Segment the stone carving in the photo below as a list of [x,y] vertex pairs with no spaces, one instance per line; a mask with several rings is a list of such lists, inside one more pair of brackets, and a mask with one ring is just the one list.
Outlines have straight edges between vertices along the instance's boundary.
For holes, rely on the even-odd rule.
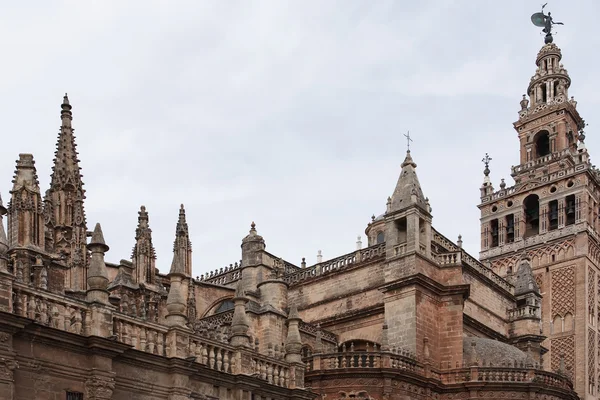
[[589,384],[595,387],[596,377],[595,371],[596,359],[596,332],[592,328],[588,328],[588,380]]
[[18,369],[18,363],[16,360],[10,359],[0,358],[0,380],[8,380],[12,381],[13,379],[13,372],[17,367]]
[[575,352],[574,354],[575,343],[574,336],[569,336],[565,337],[552,339],[550,343],[551,353],[551,369],[553,372],[561,369],[561,358],[563,358],[565,371],[574,381],[575,377]]
[[553,271],[551,277],[552,305],[552,315],[554,316],[559,315],[564,317],[568,313],[574,314],[575,308],[575,294],[574,267],[570,266]]
[[86,380],[85,384],[86,392],[86,399],[93,400],[107,399],[111,399],[115,386],[114,379],[95,376],[92,376]]

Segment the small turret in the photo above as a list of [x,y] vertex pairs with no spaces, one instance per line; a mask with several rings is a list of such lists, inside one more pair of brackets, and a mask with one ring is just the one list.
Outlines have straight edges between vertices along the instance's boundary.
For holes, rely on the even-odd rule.
[[263,254],[266,247],[265,242],[262,236],[258,235],[256,228],[256,224],[252,221],[249,233],[242,241],[242,265],[241,270],[242,276],[243,288],[246,293],[256,291],[258,282],[259,269],[263,264]]
[[109,248],[106,244],[102,233],[101,225],[97,223],[93,232],[90,243],[86,246],[91,252],[91,258],[87,276],[87,284],[88,288],[87,293],[87,300],[108,304],[108,300],[109,292],[107,291],[108,283],[108,277],[107,268],[104,259],[105,252],[109,250]]

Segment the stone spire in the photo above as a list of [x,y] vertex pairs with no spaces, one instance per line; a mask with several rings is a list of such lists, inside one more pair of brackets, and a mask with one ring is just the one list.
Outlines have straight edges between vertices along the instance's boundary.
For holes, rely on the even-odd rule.
[[406,155],[404,162],[400,165],[402,169],[394,191],[391,197],[391,202],[388,213],[402,210],[412,206],[418,207],[427,214],[429,214],[429,209],[421,188],[416,172],[417,165],[413,160],[408,149]]
[[233,299],[234,305],[234,312],[231,324],[231,344],[235,346],[250,346],[250,339],[248,335],[249,325],[248,318],[246,312],[246,304],[248,300],[245,295],[242,281],[240,280],[237,285],[235,295]]
[[180,205],[179,217],[176,228],[176,237],[174,243],[174,255],[171,267],[170,274],[177,273],[188,277],[192,275],[191,243],[189,236],[188,226],[186,220],[185,209],[183,204]]
[[10,248],[19,247],[28,247],[32,246],[43,249],[44,245],[44,230],[42,204],[38,179],[33,155],[29,154],[19,154],[19,159],[16,163],[16,167],[11,194],[11,198],[8,208],[8,242]]
[[9,247],[8,245],[8,241],[4,227],[3,220],[3,216],[7,214],[7,209],[3,205],[2,198],[0,194],[0,272],[8,272],[8,263],[7,252]]
[[47,228],[46,246],[48,251],[59,254],[65,257],[67,265],[70,269],[69,276],[69,287],[74,290],[85,290],[85,270],[87,261],[86,242],[86,235],[87,229],[84,208],[85,191],[83,187],[82,176],[80,172],[79,161],[71,122],[72,118],[71,106],[65,93],[61,107],[61,124],[52,171],[50,187],[46,192],[44,202],[45,224]]
[[105,254],[109,249],[105,242],[100,224],[97,223],[93,232],[90,242],[87,247],[91,252],[91,258],[87,275],[87,284],[88,288],[87,293],[87,301],[95,301],[103,303],[108,303],[109,292],[107,291],[108,285],[108,277],[107,268],[104,259]]
[[132,254],[133,274],[134,281],[140,283],[148,283],[155,284],[156,258],[155,249],[152,242],[152,231],[149,227],[149,217],[145,207],[142,205],[138,214],[138,224],[135,237],[136,242],[133,248]]
[[285,347],[286,353],[286,361],[291,362],[301,362],[301,355],[302,345],[301,338],[299,330],[299,323],[301,320],[298,313],[297,306],[294,304],[292,304],[289,312],[287,321],[288,325],[288,330]]
[[183,279],[187,277],[191,276],[191,243],[189,239],[188,227],[186,221],[183,203],[180,208],[178,221],[176,229],[176,236],[174,244],[174,251],[172,264],[168,276],[170,280],[170,287],[167,299],[167,324],[171,326],[183,326],[187,324],[186,305],[186,297],[184,292]]

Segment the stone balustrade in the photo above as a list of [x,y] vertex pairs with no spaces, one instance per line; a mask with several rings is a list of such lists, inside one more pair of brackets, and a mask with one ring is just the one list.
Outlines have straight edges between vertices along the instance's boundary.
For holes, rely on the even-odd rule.
[[235,373],[236,355],[235,349],[227,344],[196,336],[190,336],[189,343],[189,356],[196,357],[195,362],[199,363],[213,370],[226,373]]
[[440,254],[435,257],[436,260],[439,265],[444,266],[457,265],[461,265],[462,261],[462,256],[461,258],[462,252],[460,251],[456,251],[458,252],[444,253]]
[[13,301],[12,312],[17,315],[31,319],[40,324],[78,334],[85,334],[87,331],[87,321],[90,315],[88,307],[85,302],[74,299],[56,295],[50,292],[39,290],[30,286],[16,282],[14,282],[12,291]]
[[530,383],[538,383],[544,386],[557,389],[572,390],[572,384],[569,377],[541,370],[533,367],[517,366],[503,366],[499,367],[489,366],[477,366],[457,368],[442,370],[433,367],[428,363],[422,363],[411,357],[389,351],[357,351],[355,352],[343,352],[324,354],[315,354],[305,359],[307,374],[318,374],[322,377],[326,370],[334,370],[370,369],[388,373],[395,371],[403,373],[412,373],[445,384],[453,384],[471,382],[504,382],[529,384]]
[[293,284],[302,281],[319,276],[334,272],[355,264],[380,257],[385,255],[385,243],[380,243],[342,256],[326,261],[320,263],[310,267],[301,269],[294,273],[284,277],[284,281],[289,284]]
[[325,354],[316,354],[306,359],[307,369],[308,372],[315,371],[362,368],[372,368],[379,369],[384,368],[408,371],[415,373],[423,373],[423,366],[412,357],[407,354],[397,354],[391,351],[352,351],[348,352],[340,352]]
[[279,361],[272,358],[253,354],[251,358],[251,367],[250,371],[251,375],[255,376],[274,385],[284,387],[290,387],[290,370],[288,364],[282,361]]
[[166,327],[145,321],[140,320],[127,315],[115,312],[113,315],[113,333],[118,341],[129,345],[138,350],[162,356],[167,355],[166,346],[166,335],[168,331]]
[[442,383],[449,384],[468,382],[488,382],[533,383],[538,383],[544,386],[559,389],[572,390],[572,384],[569,378],[565,376],[533,368],[519,367],[488,367],[475,366],[468,368],[461,368],[445,371],[441,375]]
[[539,306],[531,305],[524,305],[526,306],[519,307],[508,311],[508,317],[510,321],[512,321],[523,318],[540,318]]

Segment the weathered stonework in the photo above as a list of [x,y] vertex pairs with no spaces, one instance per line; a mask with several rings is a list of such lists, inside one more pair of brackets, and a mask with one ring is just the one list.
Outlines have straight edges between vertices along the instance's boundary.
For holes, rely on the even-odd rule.
[[[308,266],[296,266],[269,252],[254,223],[241,243],[241,260],[196,279],[192,278],[192,248],[183,205],[179,209],[171,267],[168,274],[158,272],[147,208],[140,208],[131,258],[112,265],[103,259],[109,249],[99,224],[89,233],[82,203],[85,198],[73,135],[71,105],[66,95],[61,106],[61,129],[51,183],[42,203],[33,155],[20,154],[8,210],[0,202],[0,399],[170,400],[209,399],[241,400],[302,399],[377,400],[499,398],[577,399],[572,379],[580,393],[595,392],[597,367],[600,274],[597,268],[600,252],[596,231],[598,202],[588,211],[585,205],[600,198],[596,172],[591,169],[581,134],[577,145],[568,141],[569,127],[581,125],[573,103],[564,99],[571,80],[562,66],[548,74],[560,52],[554,45],[543,48],[538,59],[539,70],[529,89],[535,99],[530,110],[524,102],[516,128],[520,135],[523,165],[513,168],[517,186],[494,193],[488,167],[482,193],[482,263],[432,227],[432,209],[421,187],[412,155],[408,151],[384,213],[372,219],[365,231],[368,243],[346,254]],[[536,234],[531,234],[530,221],[518,219],[527,214],[531,193],[538,194],[543,212],[562,210],[554,230],[554,219],[548,217]],[[549,131],[550,153],[536,157],[533,136],[541,126]],[[541,89],[546,77],[558,74],[558,83],[546,92]],[[8,237],[1,218],[8,213]],[[520,216],[508,225],[507,214]]]

